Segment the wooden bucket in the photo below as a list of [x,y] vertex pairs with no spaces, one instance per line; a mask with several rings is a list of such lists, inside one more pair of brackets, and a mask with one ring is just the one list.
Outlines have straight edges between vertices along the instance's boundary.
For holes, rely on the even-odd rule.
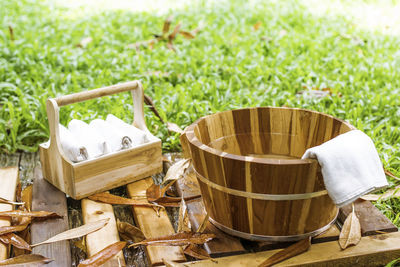
[[322,144],[338,135],[354,129],[352,125],[326,114],[300,109],[263,107],[235,110],[218,113],[201,118],[187,128],[181,138],[182,145],[186,156],[190,153],[200,186],[203,200],[211,222],[220,229],[233,235],[252,240],[285,241],[299,240],[308,236],[314,236],[328,229],[336,220],[338,209],[326,193],[318,161],[310,159],[302,160],[301,157],[308,148]]

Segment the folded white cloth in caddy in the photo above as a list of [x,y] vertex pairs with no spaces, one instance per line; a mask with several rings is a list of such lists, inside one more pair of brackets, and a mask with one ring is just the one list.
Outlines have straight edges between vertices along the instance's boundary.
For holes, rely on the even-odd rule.
[[65,154],[71,161],[76,162],[82,161],[88,159],[88,153],[86,147],[76,139],[74,135],[66,128],[63,125],[59,124],[59,136],[61,145],[63,150]]
[[126,123],[122,120],[118,118],[111,114],[108,114],[106,118],[106,122],[110,124],[119,129],[122,133],[130,138],[133,144],[134,145],[138,145],[149,142],[150,141],[145,132],[139,129],[132,125]]
[[115,127],[111,124],[103,120],[99,119],[95,119],[89,123],[89,127],[90,127],[104,137],[109,147],[112,152],[118,151],[122,149],[130,148],[132,145],[132,140],[122,131],[116,127]]
[[371,138],[361,131],[357,130],[353,130],[340,135],[318,146],[310,148],[303,154],[302,159],[310,158],[317,159],[321,167],[321,170],[326,188],[330,197],[337,206],[341,207],[354,201],[361,196],[376,190],[381,189],[388,185],[380,158]]

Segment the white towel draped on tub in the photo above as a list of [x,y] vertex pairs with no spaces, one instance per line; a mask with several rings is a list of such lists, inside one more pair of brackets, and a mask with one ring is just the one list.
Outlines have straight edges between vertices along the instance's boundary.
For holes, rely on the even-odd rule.
[[388,185],[380,159],[372,140],[364,133],[358,130],[352,130],[352,131],[342,134],[318,146],[308,149],[305,153],[302,158],[312,158],[317,159],[320,165],[325,185],[329,195],[335,204],[340,207],[345,205],[351,203],[361,196],[368,193],[382,188]]
[[81,144],[79,140],[73,136],[73,134],[66,128],[63,125],[59,124],[59,135],[61,146],[66,157],[67,156],[72,162],[77,162],[85,160],[89,157],[88,156],[87,150],[83,144]]
[[137,128],[132,125],[126,123],[120,119],[111,114],[109,114],[106,119],[106,122],[110,123],[112,125],[120,130],[125,135],[129,136],[132,142],[135,146],[138,145],[149,142],[149,140],[145,132]]
[[103,136],[112,152],[118,151],[122,149],[130,148],[132,146],[132,142],[130,138],[126,135],[121,130],[109,123],[103,120],[99,119],[95,119],[89,123],[89,126],[95,131]]
[[110,152],[109,146],[107,144],[104,137],[97,132],[92,129],[88,124],[84,122],[79,120],[73,119],[68,123],[68,128],[74,136],[76,138],[83,144],[84,144],[87,150],[88,154],[88,159],[96,158],[102,155]]

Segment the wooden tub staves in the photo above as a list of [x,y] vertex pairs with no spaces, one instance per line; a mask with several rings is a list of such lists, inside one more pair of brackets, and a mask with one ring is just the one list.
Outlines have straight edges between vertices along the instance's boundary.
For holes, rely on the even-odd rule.
[[301,157],[307,148],[319,145],[340,134],[355,129],[350,124],[326,114],[300,109],[263,107],[235,110],[218,113],[201,118],[187,128],[181,138],[182,145],[186,155],[191,155],[206,209],[212,223],[222,230],[234,235],[253,240],[263,240],[286,241],[302,239],[306,236],[314,236],[327,229],[336,219],[338,210],[327,194],[324,185],[318,162],[310,159],[302,160]]
[[144,118],[143,100],[144,96],[142,86],[139,81],[134,81],[69,95],[47,100],[47,111],[50,133],[50,146],[45,143],[39,146],[41,164],[44,178],[59,189],[75,199],[80,199],[89,195],[111,189],[144,178],[162,171],[162,160],[161,139],[155,138],[151,141],[141,145],[115,152],[110,153],[100,157],[76,163],[68,159],[63,152],[60,141],[59,132],[59,106],[62,106],[104,96],[127,91],[131,91],[134,104],[134,121],[133,125],[146,132],[149,132],[146,126]]

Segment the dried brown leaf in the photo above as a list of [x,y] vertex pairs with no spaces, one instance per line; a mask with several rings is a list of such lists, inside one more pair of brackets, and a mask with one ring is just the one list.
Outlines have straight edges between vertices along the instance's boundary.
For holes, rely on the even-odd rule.
[[10,40],[13,41],[15,40],[14,35],[14,31],[11,25],[8,25],[9,32],[10,36]]
[[342,229],[339,236],[339,240],[338,241],[341,248],[342,249],[346,249],[348,246],[353,245],[357,245],[361,239],[361,228],[359,220],[356,215],[355,211],[354,210],[354,204],[352,204],[352,211],[348,216],[344,222],[343,225]]
[[190,166],[191,162],[191,159],[182,159],[173,164],[168,170],[163,180],[162,184],[168,184],[172,181],[177,180],[183,177],[186,171]]
[[26,210],[31,211],[32,205],[32,190],[33,186],[31,185],[29,185],[22,190],[21,197],[22,202],[24,202]]
[[183,197],[181,199],[179,212],[178,221],[178,227],[177,232],[191,232],[191,226],[188,214],[188,209]]
[[253,29],[256,31],[259,29],[262,24],[262,23],[263,22],[259,21],[257,22],[253,25]]
[[126,222],[122,222],[118,220],[117,223],[117,228],[120,235],[123,240],[128,241],[139,242],[145,240],[146,238],[142,231],[140,229],[133,225]]
[[176,52],[176,50],[171,41],[168,41],[167,44],[167,48],[175,52]]
[[167,127],[170,132],[173,132],[181,134],[184,132],[177,124],[169,122],[167,122]]
[[110,204],[129,205],[145,207],[157,207],[157,205],[148,203],[143,203],[133,199],[121,197],[116,195],[111,194],[107,192],[101,192],[103,193],[98,193],[88,197],[88,199],[104,203]]
[[195,233],[189,232],[191,233],[177,233],[170,235],[157,238],[150,238],[133,244],[128,247],[135,247],[141,245],[174,246],[183,246],[193,244],[203,244],[215,238],[215,234],[205,234]]
[[171,23],[173,18],[172,14],[171,16],[167,17],[167,18],[164,23],[162,32],[163,34],[164,35],[168,33],[170,28]]
[[311,237],[307,237],[307,238],[300,241],[276,253],[271,256],[265,261],[261,263],[258,267],[264,267],[271,266],[275,264],[303,253],[307,251],[308,251],[311,246]]
[[6,226],[1,226],[0,229],[0,235],[6,234],[14,232],[18,232],[23,230],[27,228],[28,224],[21,224],[23,225]]
[[5,199],[5,198],[0,197],[0,204],[4,204],[19,205],[23,205],[26,203],[21,202],[17,202]]
[[103,264],[116,255],[126,246],[126,242],[122,241],[118,241],[106,247],[92,256],[90,258],[83,261],[77,266],[80,267],[95,267],[103,265]]
[[4,211],[0,212],[0,217],[14,217],[18,218],[25,217],[31,217],[44,219],[61,218],[64,216],[58,215],[58,214],[54,212],[42,211],[27,211],[17,210],[13,210],[11,211]]
[[181,31],[183,30],[179,31],[179,35],[180,33],[184,38],[189,39],[194,39],[195,37],[196,36],[192,33],[187,31]]
[[76,43],[76,47],[83,48],[84,48],[90,43],[93,41],[92,37],[85,37],[87,38],[83,38],[77,45]]
[[386,173],[384,174],[394,179],[399,180],[400,180],[400,178],[396,177],[393,173],[385,169],[384,172]]
[[43,265],[52,262],[53,260],[37,254],[26,254],[19,256],[0,261],[0,266],[20,266],[20,267],[24,266],[35,267]]
[[198,245],[192,244],[191,244],[184,249],[184,253],[192,257],[199,259],[209,259],[211,258],[207,251],[203,249],[203,248]]
[[360,198],[364,200],[373,201],[379,201],[377,200],[385,201],[391,198],[398,197],[400,197],[400,185],[399,185],[394,188],[387,190],[385,193],[381,194],[368,194],[361,197]]
[[58,234],[42,242],[35,244],[31,245],[31,247],[34,247],[39,245],[51,243],[59,241],[67,240],[81,237],[96,231],[102,228],[106,225],[107,225],[110,219],[109,218],[97,221],[88,223],[76,228],[74,228]]
[[19,202],[24,202],[20,199],[22,199],[22,183],[21,185],[20,181],[18,181],[17,186],[15,193],[16,201]]
[[196,232],[201,233],[203,233],[206,228],[207,225],[209,220],[209,215],[207,212],[206,215],[196,231]]
[[19,236],[13,233],[7,233],[9,234],[0,235],[0,241],[4,243],[5,244],[9,244],[20,249],[27,250],[31,251],[31,248],[29,244],[23,239]]
[[172,33],[168,35],[168,40],[171,42],[175,39],[180,30],[181,26],[181,25],[180,21],[175,27]]
[[150,110],[159,118],[162,123],[166,123],[164,121],[157,110],[154,104],[152,99],[148,95],[144,94],[144,103],[149,106]]

